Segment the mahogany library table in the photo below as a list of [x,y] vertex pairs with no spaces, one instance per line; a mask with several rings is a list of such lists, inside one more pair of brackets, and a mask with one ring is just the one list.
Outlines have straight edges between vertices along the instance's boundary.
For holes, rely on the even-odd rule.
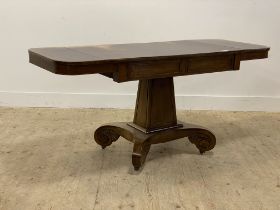
[[94,137],[96,142],[104,148],[110,145],[121,136],[134,144],[132,155],[132,163],[136,171],[144,164],[147,155],[152,144],[162,143],[186,137],[196,146],[201,153],[213,149],[216,143],[216,139],[213,133],[203,127],[177,121],[174,92],[173,77],[180,76],[226,71],[239,70],[241,61],[247,60],[268,58],[269,47],[245,43],[222,40],[191,40],[145,43],[88,46],[72,47],[63,47],[37,48],[29,49],[29,58],[31,63],[56,74],[68,75],[94,74],[98,73],[110,78],[117,83],[139,80],[138,90],[135,110],[133,122],[129,122],[109,123],[98,128],[95,132]]

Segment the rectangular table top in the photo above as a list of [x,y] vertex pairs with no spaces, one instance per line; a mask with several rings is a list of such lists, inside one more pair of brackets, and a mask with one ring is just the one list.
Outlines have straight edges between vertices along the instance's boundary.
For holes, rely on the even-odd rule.
[[[188,40],[161,42],[125,44],[105,45],[71,47],[61,47],[35,48],[29,49],[29,54],[30,62],[45,69],[57,74],[74,75],[79,74],[106,73],[109,75],[122,67],[119,66],[134,64],[139,64],[139,62],[159,62],[169,60],[179,60],[180,64],[187,62],[186,59],[191,60],[201,58],[216,58],[217,56],[238,55],[239,62],[243,60],[266,58],[269,48],[265,46],[231,41],[214,39],[210,39],[206,40]],[[234,62],[235,57],[234,57],[232,62]],[[129,68],[125,71],[130,71]]]

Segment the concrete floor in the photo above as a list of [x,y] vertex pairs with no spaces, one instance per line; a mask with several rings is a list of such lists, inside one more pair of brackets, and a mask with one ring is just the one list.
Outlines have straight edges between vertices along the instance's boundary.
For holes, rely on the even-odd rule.
[[203,125],[209,128],[217,135],[217,145],[213,150],[201,156],[195,147],[186,138],[176,141],[152,146],[143,170],[139,172],[134,172],[131,163],[132,144],[122,138],[103,151],[93,140],[94,130],[101,124],[113,121],[131,121],[133,114],[133,110],[93,109],[64,109],[22,108],[18,109],[6,108],[0,108],[0,210],[66,209],[90,210],[139,209],[167,210],[180,209],[219,209],[223,210],[232,209],[259,209],[280,210],[280,113],[185,111],[178,112],[178,119],[184,121]]

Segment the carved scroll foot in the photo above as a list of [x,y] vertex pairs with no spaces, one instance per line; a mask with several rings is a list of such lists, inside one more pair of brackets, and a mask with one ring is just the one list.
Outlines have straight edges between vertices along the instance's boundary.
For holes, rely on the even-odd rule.
[[209,131],[204,129],[198,129],[200,130],[195,130],[190,133],[188,137],[191,143],[192,143],[197,147],[200,152],[200,154],[204,154],[203,153],[212,149],[213,149],[216,144],[216,139],[214,135]]
[[150,149],[151,146],[152,145],[143,143],[144,144],[135,143],[133,149],[132,159],[132,163],[134,167],[135,170],[139,170],[140,168],[144,163],[146,159],[146,157]]
[[214,148],[216,143],[216,139],[213,133],[202,127],[195,125],[183,123],[181,127],[164,130],[147,134],[135,128],[130,126],[125,122],[119,123],[113,123],[102,126],[98,128],[95,132],[94,136],[96,142],[104,148],[110,145],[115,141],[121,136],[134,144],[132,156],[132,163],[135,170],[139,170],[143,165],[146,159],[148,153],[152,144],[162,143],[186,137],[188,137],[191,143],[195,144],[199,150],[201,154]]
[[120,135],[115,131],[115,127],[113,126],[106,125],[98,128],[95,132],[94,136],[96,143],[102,146],[102,149],[104,149],[108,146],[110,145],[120,137]]

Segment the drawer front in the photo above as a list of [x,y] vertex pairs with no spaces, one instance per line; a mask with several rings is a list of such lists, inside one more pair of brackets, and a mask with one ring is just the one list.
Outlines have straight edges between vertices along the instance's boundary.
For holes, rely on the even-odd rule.
[[234,69],[234,63],[235,59],[234,55],[227,55],[225,56],[217,56],[205,57],[191,58],[189,61],[188,68],[188,72],[192,74],[206,73],[222,71],[230,70]]
[[229,55],[218,55],[198,57],[186,58],[182,58],[165,60],[143,61],[139,61],[119,64],[116,72],[114,72],[113,77],[114,81],[118,82],[122,82],[134,80],[149,79],[169,77],[185,75],[197,74],[217,72],[231,70],[235,70],[239,69],[240,58],[237,57],[233,54]]
[[185,70],[183,66],[181,64],[180,66],[180,61],[181,60],[178,59],[174,60],[168,60],[162,61],[160,60],[156,61],[136,62],[130,63],[128,66],[128,78],[131,80],[143,79],[152,78],[158,77],[173,76],[180,73],[180,72]]

